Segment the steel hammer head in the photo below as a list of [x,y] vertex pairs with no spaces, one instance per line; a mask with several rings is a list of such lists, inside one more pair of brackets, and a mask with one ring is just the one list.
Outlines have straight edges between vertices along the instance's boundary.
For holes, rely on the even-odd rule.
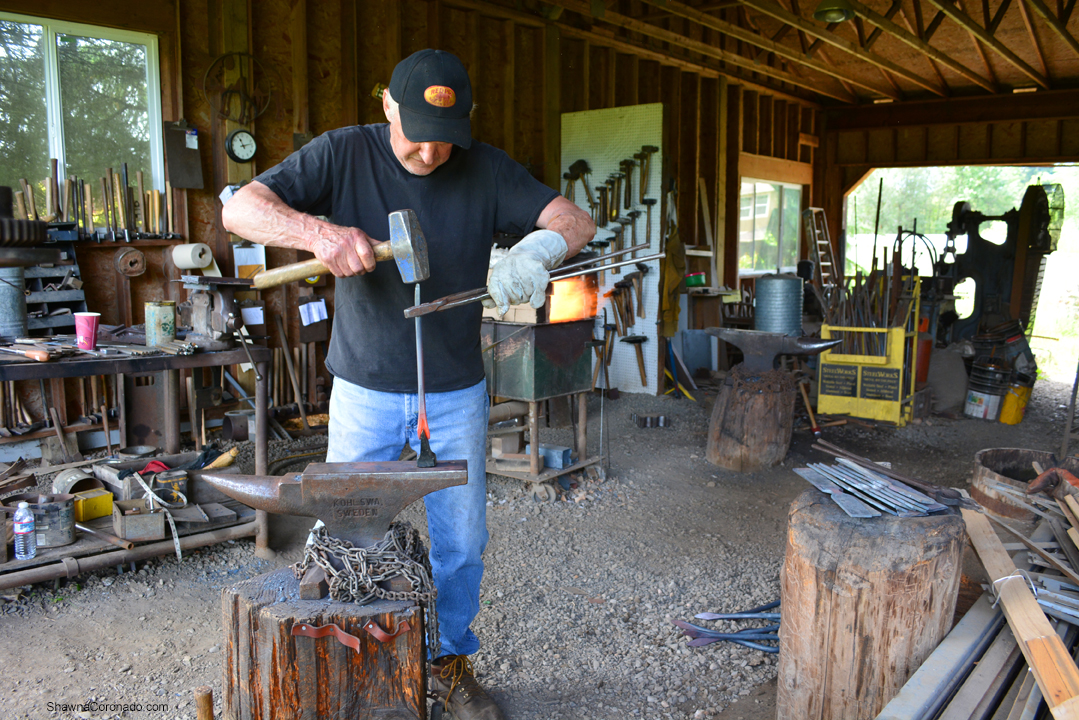
[[409,284],[423,281],[429,278],[429,265],[426,240],[415,212],[409,209],[392,212],[389,216],[390,242],[392,253],[404,283]]

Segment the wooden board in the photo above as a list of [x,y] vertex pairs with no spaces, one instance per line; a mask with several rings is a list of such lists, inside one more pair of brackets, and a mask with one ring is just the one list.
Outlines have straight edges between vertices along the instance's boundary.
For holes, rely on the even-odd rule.
[[[1011,628],[1043,694],[1044,699],[1055,718],[1079,718],[1079,670],[1037,602],[1025,580],[1016,575],[1016,568],[985,516],[973,511],[963,509],[962,513],[973,545],[989,577],[994,581],[1003,611]],[[1014,575],[1015,579],[1002,580]]]

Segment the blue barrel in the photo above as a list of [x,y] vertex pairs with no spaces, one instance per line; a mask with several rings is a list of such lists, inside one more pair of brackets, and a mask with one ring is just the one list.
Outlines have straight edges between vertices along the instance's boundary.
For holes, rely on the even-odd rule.
[[755,304],[754,329],[761,331],[779,333],[792,336],[802,336],[803,290],[803,279],[793,274],[771,274],[758,277],[755,286]]

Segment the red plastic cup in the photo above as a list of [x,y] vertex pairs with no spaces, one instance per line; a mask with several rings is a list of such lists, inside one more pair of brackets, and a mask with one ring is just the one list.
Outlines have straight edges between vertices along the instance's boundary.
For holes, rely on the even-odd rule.
[[96,338],[100,314],[95,312],[74,312],[76,331],[77,345],[80,349],[87,350],[94,350],[96,347]]

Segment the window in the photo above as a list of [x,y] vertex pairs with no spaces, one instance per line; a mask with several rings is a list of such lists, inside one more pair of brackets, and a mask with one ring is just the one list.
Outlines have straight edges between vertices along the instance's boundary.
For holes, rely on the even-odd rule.
[[782,270],[794,270],[798,260],[802,187],[798,185],[743,179],[741,186],[740,208],[739,255],[740,274],[745,275],[772,272],[778,268]]
[[25,178],[38,192],[39,211],[43,196],[43,180],[49,173],[49,158],[57,158],[61,187],[65,177],[76,176],[96,187],[108,168],[118,169],[126,162],[130,179],[143,170],[148,187],[164,190],[164,169],[157,39],[155,35],[0,13],[0,184],[18,188],[18,179]]

